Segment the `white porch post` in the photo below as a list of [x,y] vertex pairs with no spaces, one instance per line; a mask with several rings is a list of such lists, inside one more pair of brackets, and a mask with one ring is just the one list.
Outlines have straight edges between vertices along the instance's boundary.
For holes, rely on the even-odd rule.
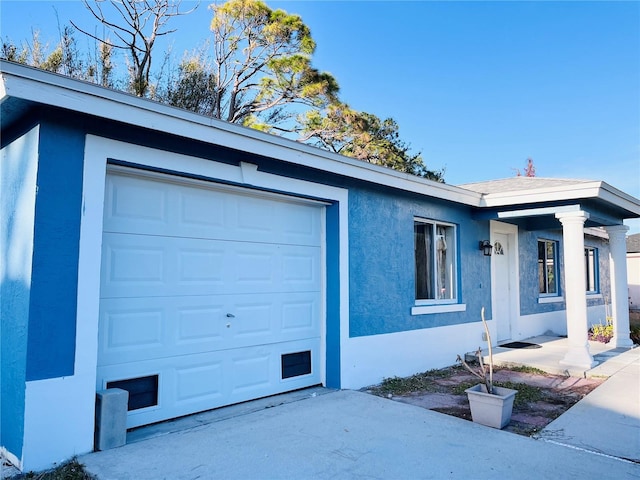
[[564,213],[557,213],[556,218],[560,219],[563,229],[564,277],[565,290],[567,325],[569,348],[564,358],[560,363],[567,366],[587,370],[597,365],[589,351],[586,291],[586,272],[584,256],[584,224],[589,217],[589,213],[582,211],[575,211]]
[[628,301],[627,267],[626,252],[626,233],[630,227],[623,225],[607,226],[605,229],[609,236],[610,256],[609,254],[612,311],[614,335],[613,340],[615,347],[631,347],[633,343],[630,338],[629,308]]

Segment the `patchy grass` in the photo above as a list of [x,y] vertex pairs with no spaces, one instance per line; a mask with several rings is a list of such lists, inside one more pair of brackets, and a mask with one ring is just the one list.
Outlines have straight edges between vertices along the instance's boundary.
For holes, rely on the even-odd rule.
[[430,391],[434,388],[433,378],[426,372],[407,377],[397,377],[385,378],[377,388],[381,394],[401,395],[417,391],[419,392]]
[[547,372],[544,371],[535,367],[526,366],[520,365],[514,365],[507,368],[510,370],[516,372],[533,374],[540,375],[547,375]]
[[[494,385],[519,391],[514,400],[514,417],[505,430],[527,436],[534,435],[602,382],[592,380],[577,381],[568,386],[561,383],[564,377],[546,372],[536,368],[516,366],[497,367],[495,373],[502,372],[494,382]],[[445,414],[451,415],[471,421],[470,411],[465,390],[478,384],[479,380],[474,377],[461,366],[456,365],[438,370],[433,370],[402,378],[398,377],[387,378],[379,385],[369,387],[365,390],[372,394],[416,405]],[[449,404],[442,407],[442,401],[449,397]]]
[[[523,383],[517,383],[508,381],[504,382],[495,381],[494,386],[517,390],[518,392],[515,398],[514,406],[523,406],[541,400],[543,397],[543,390],[539,387],[533,386]],[[462,382],[453,386],[451,392],[457,395],[461,395],[465,394],[465,390],[479,384],[478,380],[471,382]]]
[[[430,370],[407,377],[396,377],[384,378],[380,385],[372,386],[366,389],[374,394],[382,396],[395,395],[404,395],[412,393],[431,392],[441,392],[446,389],[437,380],[446,379],[465,370],[460,366],[456,365],[447,368]],[[542,391],[537,387],[532,387],[525,384],[513,384],[509,382],[494,382],[496,386],[518,389],[527,392],[522,396],[524,402],[537,401]],[[474,378],[467,381],[460,381],[450,387],[451,393],[458,395],[464,394],[466,389],[475,386],[479,381]],[[510,366],[500,368],[511,371],[539,375],[548,375],[544,371],[534,367],[520,366]],[[519,387],[509,386],[511,384]]]
[[95,477],[86,472],[83,465],[81,464],[75,458],[70,461],[54,469],[38,473],[31,472],[17,476],[12,480],[93,480],[97,480]]
[[514,406],[516,407],[525,406],[543,399],[543,391],[540,387],[529,385],[525,383],[503,382],[495,382],[494,385],[519,391],[518,392],[514,401]]
[[447,378],[460,371],[460,367],[454,366],[440,369],[435,369],[413,375],[409,377],[396,377],[384,378],[380,385],[372,386],[367,389],[372,393],[381,396],[394,395],[402,395],[414,392],[431,392],[440,391],[441,387],[434,381]]

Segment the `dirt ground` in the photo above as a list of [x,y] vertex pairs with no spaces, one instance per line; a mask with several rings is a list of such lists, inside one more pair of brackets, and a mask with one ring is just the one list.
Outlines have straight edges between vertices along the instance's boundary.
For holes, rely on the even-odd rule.
[[[504,386],[518,390],[510,423],[504,430],[527,436],[534,435],[567,410],[604,381],[604,379],[587,379],[547,374],[537,371],[501,369],[494,372],[494,383],[499,386]],[[461,367],[456,366],[438,370],[434,370],[403,379],[387,379],[380,385],[369,387],[366,391],[370,393],[468,420],[471,420],[469,405],[464,389],[477,384],[479,380]]]

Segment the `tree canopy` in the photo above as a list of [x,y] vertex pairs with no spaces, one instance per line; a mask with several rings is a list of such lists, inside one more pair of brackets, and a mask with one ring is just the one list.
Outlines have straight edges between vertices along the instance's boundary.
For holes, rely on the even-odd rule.
[[[190,13],[181,9],[181,0],[83,0],[84,6],[109,34],[101,36],[74,22],[60,32],[60,41],[50,54],[34,32],[32,43],[19,46],[8,40],[2,42],[2,58],[90,81],[112,88],[121,88],[129,92],[212,117],[281,135],[347,156],[443,183],[444,171],[429,170],[419,153],[411,153],[409,145],[401,139],[398,125],[392,118],[382,119],[371,113],[354,110],[340,99],[338,82],[330,73],[320,71],[311,64],[316,45],[309,28],[298,15],[271,9],[262,0],[231,0],[211,5],[212,17],[209,36],[203,43],[184,55],[175,68],[169,68],[173,63],[166,51],[160,62],[153,62],[158,38],[176,32],[168,26],[173,18]],[[94,40],[94,52],[80,53],[74,35],[76,30]],[[118,76],[117,51],[125,53],[126,75]]]

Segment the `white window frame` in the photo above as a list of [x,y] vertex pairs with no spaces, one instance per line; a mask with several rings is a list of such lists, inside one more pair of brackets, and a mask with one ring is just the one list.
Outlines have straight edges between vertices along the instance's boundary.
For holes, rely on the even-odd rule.
[[[461,311],[465,309],[465,306],[458,303],[458,279],[457,246],[457,226],[451,223],[415,217],[414,220],[414,296],[416,308],[411,311],[415,314],[450,311]],[[416,224],[430,225],[432,231],[432,238],[436,239],[430,253],[430,257],[434,270],[434,275],[431,281],[431,287],[433,292],[437,292],[438,245],[444,246],[446,253],[446,271],[448,272],[447,283],[448,294],[447,298],[417,299],[417,288],[415,284],[415,276],[417,276],[417,267],[415,255],[416,248],[415,241],[415,228]],[[446,228],[450,233],[443,238],[439,238],[438,227]],[[437,306],[439,308],[435,310],[421,307]],[[438,244],[438,240],[445,240],[444,245],[441,243]]]
[[[560,297],[559,266],[559,245],[557,241],[543,238],[538,238],[537,243],[537,262],[536,264],[538,268],[538,288],[540,285],[540,273],[539,264],[540,260],[539,253],[540,242],[545,244],[545,272],[549,261],[548,257],[546,255],[546,244],[551,242],[554,246],[553,269],[555,288],[555,292],[538,292],[540,299],[556,299]],[[545,281],[545,286],[548,285],[548,281]],[[547,275],[545,274],[545,280],[546,280]]]
[[[596,295],[600,293],[599,284],[599,253],[598,248],[595,247],[585,246],[584,250],[585,254],[585,270],[586,284],[585,286],[587,295]],[[590,289],[590,284],[592,284],[593,289]],[[591,256],[589,256],[589,252],[591,252]]]

